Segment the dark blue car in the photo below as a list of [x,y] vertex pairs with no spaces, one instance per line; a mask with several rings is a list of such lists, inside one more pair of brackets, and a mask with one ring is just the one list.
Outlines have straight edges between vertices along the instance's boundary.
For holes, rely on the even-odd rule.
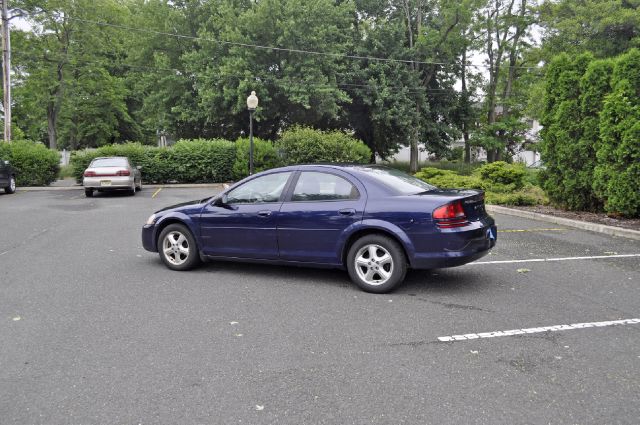
[[166,208],[151,215],[142,231],[143,246],[147,251],[159,252],[161,260],[172,270],[188,270],[204,259],[248,261],[309,266],[346,268],[352,280],[366,292],[386,293],[403,281],[407,268],[426,269],[458,266],[475,260],[487,254],[496,242],[496,227],[493,219],[485,212],[483,191],[439,189],[403,172],[376,165],[300,165],[274,169],[250,176],[214,197]]

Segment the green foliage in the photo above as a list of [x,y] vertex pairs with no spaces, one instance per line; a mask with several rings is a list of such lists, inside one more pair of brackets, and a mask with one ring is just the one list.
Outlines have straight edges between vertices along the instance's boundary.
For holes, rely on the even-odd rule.
[[596,165],[596,152],[599,142],[599,122],[602,103],[609,90],[609,80],[613,64],[607,60],[594,61],[591,55],[585,54],[572,59],[565,55],[561,55],[552,62],[547,73],[545,107],[542,123],[544,127],[541,134],[543,140],[541,150],[546,169],[541,178],[543,188],[555,204],[574,210],[599,210],[603,202],[592,192],[593,172]]
[[287,164],[316,163],[367,163],[371,157],[371,153],[368,147],[358,140],[340,131],[331,131],[325,132],[308,128],[296,127],[284,132],[281,137],[276,143],[276,148],[280,151],[284,161]]
[[50,150],[42,144],[24,140],[20,141],[17,140],[10,143],[0,143],[0,158],[10,161],[12,167],[16,169],[17,173],[16,182],[18,186],[36,186],[47,185],[56,180],[59,170],[59,164],[60,160],[59,155],[56,151]]
[[181,140],[172,147],[168,148],[161,148],[144,146],[138,143],[130,143],[122,145],[108,145],[95,150],[75,151],[71,157],[71,164],[77,181],[81,181],[83,172],[94,158],[104,156],[126,156],[136,165],[142,166],[142,175],[145,182],[165,183],[169,182],[190,183],[231,181],[232,175],[232,170],[235,159],[236,147],[232,142],[221,140],[203,140]]
[[547,169],[540,176],[544,189],[554,203],[572,209],[600,210],[604,207],[607,212],[628,216],[640,216],[640,142],[640,102],[637,97],[640,90],[640,51],[634,50],[616,59],[595,60],[589,55],[579,56],[572,60],[566,55],[560,55],[549,65],[542,136],[542,157]]
[[431,184],[441,188],[481,189],[484,189],[484,184],[480,179],[474,176],[463,176],[458,174],[453,171],[428,167],[420,170],[415,176]]
[[540,187],[525,182],[526,173],[522,167],[505,163],[495,162],[484,166],[478,169],[470,176],[464,176],[450,170],[444,170],[432,167],[427,167],[420,170],[415,176],[429,183],[441,188],[480,189],[485,191],[486,202],[490,204],[511,205],[516,206],[546,204],[548,200]]
[[474,174],[478,175],[481,179],[491,185],[497,186],[501,185],[517,190],[521,189],[525,183],[526,173],[525,166],[518,164],[509,164],[502,161],[499,161],[484,165],[476,170]]
[[640,91],[640,51],[635,49],[617,59],[613,75],[613,91],[604,101],[600,124],[600,142],[597,153],[598,164],[595,169],[593,187],[598,196],[604,199],[606,212],[633,217],[640,216],[640,100],[638,95]]
[[[281,160],[276,149],[270,141],[254,138],[254,172],[258,172],[277,167],[281,164]],[[246,138],[236,140],[235,144],[236,148],[236,155],[233,167],[233,175],[234,179],[238,180],[249,175],[249,157],[250,141]]]

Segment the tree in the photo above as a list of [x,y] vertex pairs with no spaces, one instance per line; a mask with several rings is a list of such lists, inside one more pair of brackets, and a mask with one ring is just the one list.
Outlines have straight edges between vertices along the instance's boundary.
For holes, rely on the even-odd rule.
[[[87,145],[97,136],[109,141],[116,141],[123,131],[135,137],[139,134],[125,106],[127,91],[117,87],[122,84],[112,77],[113,69],[123,56],[121,39],[122,33],[114,28],[96,24],[105,21],[123,22],[127,11],[115,0],[109,0],[96,3],[90,0],[49,0],[35,4],[27,0],[22,5],[32,26],[30,31],[16,38],[15,47],[19,81],[16,91],[16,102],[32,106],[33,110],[24,110],[25,116],[18,120],[24,120],[28,136],[36,140],[41,140],[41,128],[46,127],[46,139],[51,150],[59,146],[59,131],[64,137],[62,146]],[[98,108],[79,119],[84,112],[70,108]],[[84,134],[88,135],[85,140],[77,139]],[[45,111],[44,118],[39,111],[42,107]],[[94,130],[81,128],[88,125]]]
[[604,200],[606,212],[633,217],[640,217],[640,101],[638,95],[640,91],[640,50],[634,48],[617,59],[612,76],[612,92],[604,101],[600,120],[600,143],[597,150],[598,164],[595,168],[593,186],[595,191]]

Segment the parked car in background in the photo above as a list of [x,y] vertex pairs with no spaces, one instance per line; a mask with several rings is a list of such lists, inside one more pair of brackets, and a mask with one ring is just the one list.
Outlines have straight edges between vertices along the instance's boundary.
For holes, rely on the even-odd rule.
[[127,190],[130,195],[135,195],[136,190],[141,190],[142,186],[142,182],[140,166],[133,166],[127,157],[100,157],[93,160],[83,174],[83,185],[85,189],[85,195],[89,197],[93,196],[94,189],[99,192],[117,190]]
[[487,254],[496,242],[496,227],[493,219],[485,212],[483,191],[440,189],[401,171],[374,165],[302,165],[273,169],[248,177],[214,197],[165,208],[151,215],[142,230],[142,244],[147,251],[158,252],[166,267],[175,270],[187,270],[198,264],[201,258],[340,268],[346,269],[354,282],[365,291],[379,293],[389,292],[404,280],[407,268],[424,269],[458,266],[475,260]]
[[5,193],[10,194],[14,193],[16,189],[16,170],[10,165],[9,161],[0,158],[0,188],[4,189]]

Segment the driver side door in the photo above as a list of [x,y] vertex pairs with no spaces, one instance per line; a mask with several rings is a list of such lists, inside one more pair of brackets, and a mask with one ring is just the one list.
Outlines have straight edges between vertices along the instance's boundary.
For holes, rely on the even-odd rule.
[[257,177],[233,189],[226,194],[227,202],[223,205],[208,204],[203,210],[200,219],[203,250],[206,255],[216,257],[260,259],[271,260],[279,259],[276,226],[284,191],[293,173],[289,172],[278,172]]

